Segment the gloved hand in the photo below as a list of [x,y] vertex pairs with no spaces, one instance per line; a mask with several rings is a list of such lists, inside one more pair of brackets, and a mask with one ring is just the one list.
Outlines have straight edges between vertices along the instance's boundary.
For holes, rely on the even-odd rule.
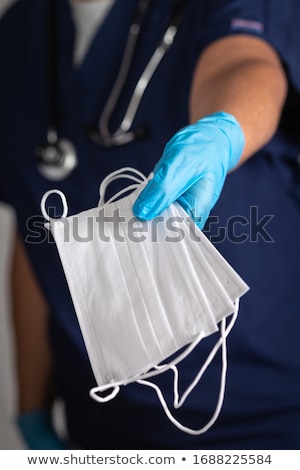
[[198,226],[202,229],[221,192],[227,172],[238,163],[244,147],[244,137],[243,132],[238,122],[233,116],[223,112],[219,112],[208,116],[182,129],[173,136],[166,146],[162,156],[153,170],[154,175],[137,199],[133,207],[134,215],[142,220],[149,220],[155,217],[176,200],[194,220]]
[[36,410],[24,413],[18,416],[17,423],[27,447],[31,450],[62,450],[67,448],[57,435],[52,426],[51,417],[50,412],[42,410]]

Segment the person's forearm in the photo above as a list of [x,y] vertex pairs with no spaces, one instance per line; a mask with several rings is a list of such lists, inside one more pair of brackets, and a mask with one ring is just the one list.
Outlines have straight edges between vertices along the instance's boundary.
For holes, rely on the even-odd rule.
[[18,412],[21,413],[34,410],[40,410],[50,408],[53,396],[51,377],[52,377],[52,360],[47,338],[47,320],[48,308],[38,286],[26,255],[23,244],[20,237],[16,237],[15,247],[13,257],[11,282],[12,280],[12,298],[13,320],[15,342],[18,391]]
[[245,138],[245,146],[240,162],[244,161],[265,144],[273,135],[277,127],[287,88],[285,76],[280,63],[274,51],[260,39],[244,36],[233,36],[215,42],[206,49],[199,60],[194,76],[190,99],[190,121],[194,122],[203,117],[218,111],[225,111],[235,116],[243,130]]

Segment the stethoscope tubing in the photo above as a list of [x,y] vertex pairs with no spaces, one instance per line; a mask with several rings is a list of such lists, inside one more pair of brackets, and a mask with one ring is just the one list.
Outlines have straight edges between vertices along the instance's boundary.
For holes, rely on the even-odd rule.
[[[183,16],[184,8],[187,2],[186,0],[179,0],[171,12],[169,24],[163,36],[139,78],[132,94],[126,111],[120,125],[114,133],[110,132],[109,123],[126,83],[134,57],[136,47],[143,24],[147,16],[151,0],[139,0],[134,15],[126,43],[122,61],[114,84],[96,126],[89,129],[89,137],[96,144],[106,147],[119,146],[145,136],[147,132],[146,127],[141,127],[134,130],[132,127],[144,94],[155,72],[163,58],[173,43]],[[78,159],[75,147],[69,140],[58,137],[58,112],[57,105],[52,104],[57,101],[49,98],[48,108],[49,112],[48,120],[47,143],[36,148],[37,162],[37,167],[39,171],[46,179],[55,180],[65,179],[78,164]],[[54,0],[49,0],[48,11],[49,20],[48,47],[49,60],[48,69],[49,78],[48,87],[48,93],[50,97],[56,96],[53,92],[56,87],[56,52],[54,46],[56,40],[53,36],[53,27],[56,23],[56,9]]]

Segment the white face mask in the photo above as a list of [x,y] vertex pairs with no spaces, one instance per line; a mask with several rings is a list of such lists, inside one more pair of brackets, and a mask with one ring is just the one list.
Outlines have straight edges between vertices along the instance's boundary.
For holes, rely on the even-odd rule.
[[[142,174],[131,168],[124,168],[109,175],[101,184],[99,207],[68,217],[66,199],[60,191],[55,190],[45,193],[41,202],[41,210],[50,227],[57,246],[91,364],[98,386],[90,391],[90,395],[99,402],[105,402],[115,397],[122,385],[135,382],[154,388],[169,419],[180,429],[191,434],[200,434],[206,431],[216,420],[220,412],[224,396],[227,363],[226,356],[226,338],[234,324],[237,314],[239,297],[247,291],[248,287],[191,220],[177,203],[173,204],[157,218],[150,222],[138,221],[133,215],[131,207],[147,180]],[[219,400],[213,417],[203,428],[196,430],[186,428],[173,417],[159,388],[147,379],[170,369],[174,370],[174,407],[179,408],[199,381],[221,345],[223,364]],[[221,337],[192,383],[179,400],[178,391],[178,375],[176,364],[189,354],[202,339],[219,330],[220,323]],[[64,212],[62,219],[51,219],[46,212],[46,200],[51,193],[58,193],[62,198]],[[131,179],[135,182],[104,203],[105,189],[110,182],[121,177]],[[134,190],[129,196],[113,201],[130,189]],[[168,362],[168,358],[179,351],[177,357]],[[111,393],[104,396],[98,395],[110,389]],[[226,319],[229,315],[233,316],[226,327]]]

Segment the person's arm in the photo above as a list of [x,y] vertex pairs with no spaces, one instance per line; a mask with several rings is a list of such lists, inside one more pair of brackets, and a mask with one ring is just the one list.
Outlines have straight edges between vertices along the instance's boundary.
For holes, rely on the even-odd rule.
[[287,91],[287,81],[279,59],[275,51],[264,40],[250,36],[240,35],[226,37],[213,43],[206,48],[199,59],[195,72],[190,97],[190,121],[194,122],[205,116],[218,111],[224,111],[234,115],[242,128],[245,138],[245,146],[240,163],[250,157],[271,138],[277,127]]
[[54,397],[52,379],[52,359],[48,339],[47,327],[48,319],[48,306],[41,292],[32,270],[20,236],[16,236],[13,254],[11,276],[13,324],[15,341],[18,396],[18,415],[17,422],[27,446],[32,449],[50,449],[62,448],[62,445],[51,427],[51,408]]
[[203,228],[210,212],[220,195],[227,173],[251,156],[269,140],[276,130],[287,91],[286,79],[279,60],[275,52],[269,45],[259,38],[243,35],[237,35],[218,40],[211,44],[203,51],[196,67],[192,83],[189,106],[191,124],[177,132],[167,144],[162,156],[153,170],[153,177],[137,199],[133,207],[134,214],[143,221],[154,218],[173,202],[178,201],[190,216],[194,218],[199,227]]

